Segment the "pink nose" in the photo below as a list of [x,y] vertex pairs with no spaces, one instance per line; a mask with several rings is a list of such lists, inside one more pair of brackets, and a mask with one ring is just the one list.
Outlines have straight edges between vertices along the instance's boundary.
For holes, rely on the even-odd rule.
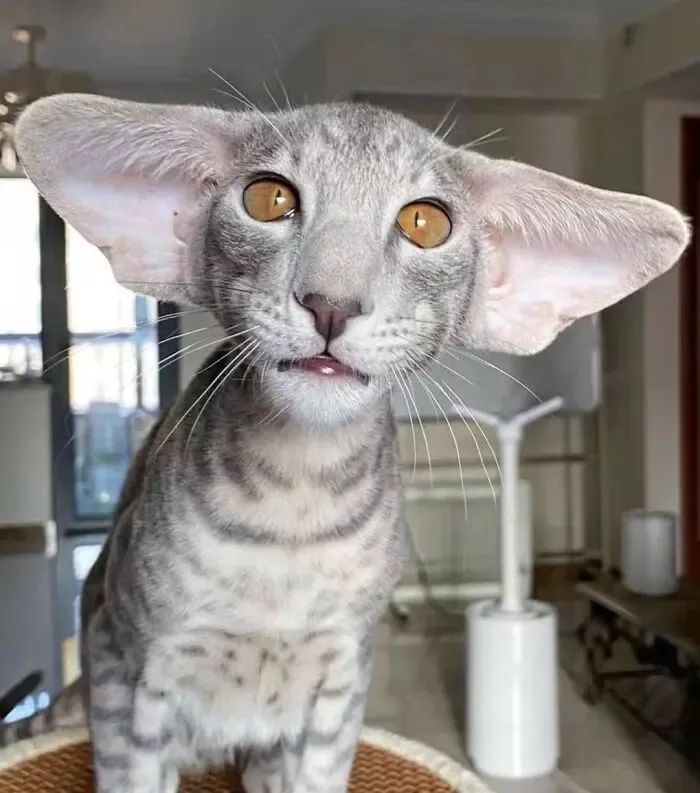
[[347,320],[362,313],[360,301],[345,301],[333,300],[323,295],[315,293],[309,293],[296,300],[313,315],[316,329],[325,340],[329,342],[341,335],[345,329]]

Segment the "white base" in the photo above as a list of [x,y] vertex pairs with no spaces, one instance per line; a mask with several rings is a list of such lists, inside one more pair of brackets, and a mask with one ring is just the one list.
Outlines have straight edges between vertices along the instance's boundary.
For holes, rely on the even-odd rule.
[[468,664],[467,695],[467,753],[478,772],[496,778],[519,779],[543,776],[555,770],[559,755],[558,694],[557,675],[557,626],[556,613],[549,605],[534,601],[528,601],[526,612],[518,613],[502,612],[496,601],[481,601],[468,608],[467,654]]

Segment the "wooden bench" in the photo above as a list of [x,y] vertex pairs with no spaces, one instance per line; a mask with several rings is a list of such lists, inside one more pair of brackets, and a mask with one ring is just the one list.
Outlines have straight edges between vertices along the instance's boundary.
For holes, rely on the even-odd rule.
[[696,765],[700,766],[700,585],[685,583],[675,595],[667,597],[652,597],[633,594],[612,576],[600,576],[595,581],[578,583],[577,594],[588,602],[588,614],[577,633],[584,650],[586,675],[583,693],[588,702],[595,704],[605,695],[612,696],[648,728],[670,743]]

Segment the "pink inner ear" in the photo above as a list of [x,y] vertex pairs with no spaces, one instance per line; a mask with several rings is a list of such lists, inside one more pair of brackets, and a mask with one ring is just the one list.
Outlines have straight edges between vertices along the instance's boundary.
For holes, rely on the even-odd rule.
[[528,354],[540,350],[576,318],[599,310],[621,294],[621,277],[625,267],[616,250],[586,251],[575,243],[543,243],[499,230],[489,235],[489,244],[483,249],[487,270],[487,280],[483,306],[483,324],[479,330],[478,344],[486,348],[518,354]]
[[498,249],[493,251],[488,268],[488,290],[490,296],[497,297],[510,290],[511,286],[508,277],[508,265],[507,258],[502,249]]
[[99,246],[112,264],[116,278],[128,288],[160,297],[172,295],[186,278],[188,247],[201,209],[199,189],[193,183],[164,179],[156,182],[130,176],[116,176],[90,182],[74,178],[64,185],[64,200],[70,205],[70,222],[91,242]]
[[486,244],[483,251],[484,259],[487,263],[487,276],[486,287],[490,297],[497,298],[511,289],[509,281],[509,266],[506,241],[503,233],[490,228],[486,233]]
[[499,246],[491,248],[488,263],[488,286],[485,297],[484,310],[485,323],[484,336],[490,348],[519,353],[532,352],[542,348],[575,319],[599,310],[621,294],[621,273],[623,266],[613,252],[583,254],[576,245],[562,245],[558,247],[548,245],[532,246],[503,233]]

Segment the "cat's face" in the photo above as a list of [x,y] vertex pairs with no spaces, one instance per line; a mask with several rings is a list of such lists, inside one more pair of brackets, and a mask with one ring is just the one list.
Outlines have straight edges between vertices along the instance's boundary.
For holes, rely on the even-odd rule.
[[61,215],[109,257],[118,280],[136,291],[211,308],[240,345],[229,366],[250,363],[260,370],[263,389],[271,401],[295,420],[318,424],[343,422],[375,401],[408,370],[425,365],[447,340],[479,348],[524,354],[540,350],[575,319],[600,310],[656,277],[676,261],[690,237],[683,217],[672,208],[646,198],[599,190],[519,163],[495,160],[447,145],[426,130],[388,111],[357,105],[316,106],[265,116],[260,112],[230,113],[210,108],[144,105],[92,96],[63,95],[34,102],[21,118],[15,136],[26,172]]
[[236,337],[240,346],[252,339],[247,360],[254,360],[262,387],[275,404],[292,416],[320,422],[341,420],[357,413],[387,390],[405,371],[426,365],[457,327],[466,323],[478,268],[479,245],[477,224],[458,168],[449,156],[452,152],[427,131],[401,117],[366,105],[319,107],[275,117],[277,131],[262,122],[226,180],[213,191],[199,258],[193,260],[192,280],[201,282],[190,299],[214,307],[221,324],[235,333],[250,327],[249,335]]

